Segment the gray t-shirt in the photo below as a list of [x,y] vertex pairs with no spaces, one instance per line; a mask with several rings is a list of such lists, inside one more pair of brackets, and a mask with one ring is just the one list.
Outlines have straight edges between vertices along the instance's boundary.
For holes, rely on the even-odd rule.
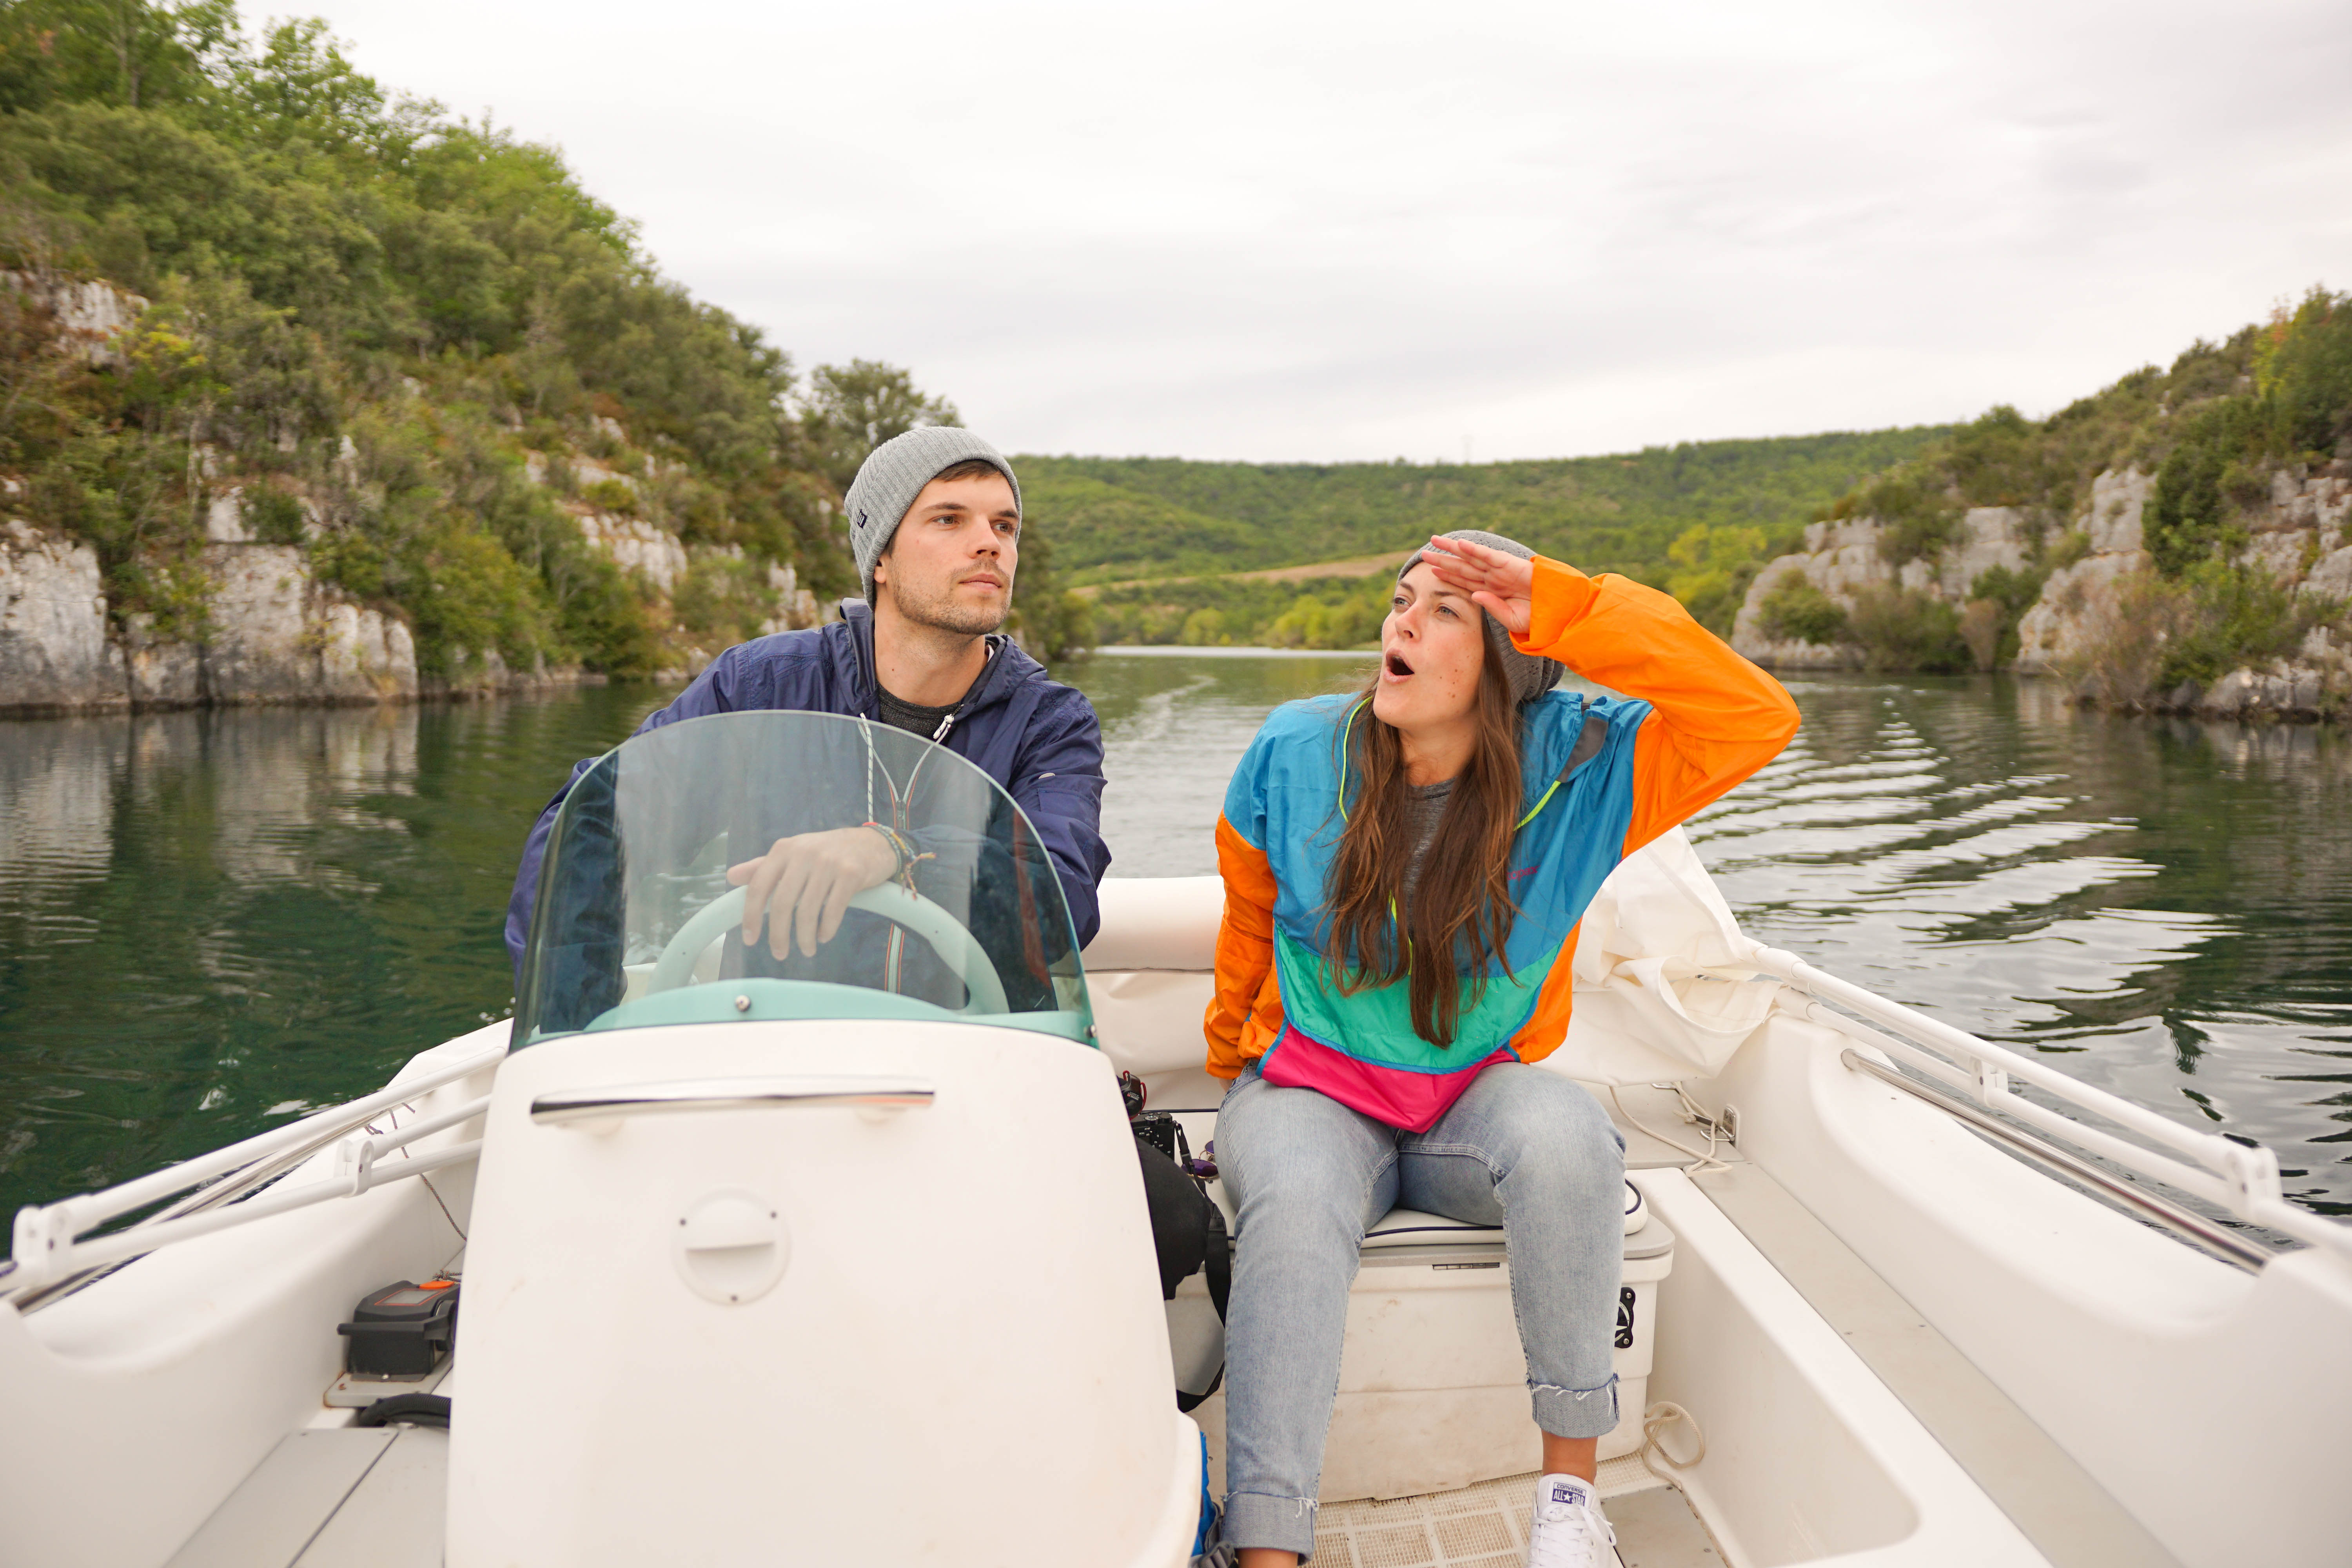
[[[969,689],[948,705],[930,707],[908,702],[892,693],[877,680],[878,717],[887,724],[919,735],[927,740],[938,740],[942,724],[971,694]],[[1001,636],[992,635],[986,639],[992,661],[1004,640]]]
[[909,731],[928,740],[936,739],[944,721],[961,703],[961,698],[947,705],[933,707],[908,703],[877,684],[877,690],[878,715],[886,724]]
[[1454,780],[1446,780],[1432,784],[1418,786],[1408,785],[1407,826],[1412,838],[1411,858],[1401,888],[1403,895],[1409,899],[1416,886],[1423,861],[1438,830]]

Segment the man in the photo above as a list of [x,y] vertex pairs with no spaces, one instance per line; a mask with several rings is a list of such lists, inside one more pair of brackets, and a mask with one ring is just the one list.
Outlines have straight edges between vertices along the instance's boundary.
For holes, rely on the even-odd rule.
[[[821,628],[779,634],[728,648],[669,705],[645,720],[638,733],[685,719],[750,710],[798,710],[860,716],[912,731],[962,755],[1003,786],[1028,817],[1054,864],[1082,946],[1098,927],[1097,889],[1110,858],[1099,831],[1103,756],[1097,718],[1081,692],[1057,682],[1000,631],[1012,603],[1022,519],[1017,481],[1007,460],[985,441],[960,427],[919,427],[885,443],[867,458],[845,499],[865,601],[843,600],[840,619]],[[812,955],[839,930],[850,898],[899,870],[899,851],[888,835],[860,826],[797,835],[729,869],[729,881],[748,888],[742,930],[747,947],[765,932],[773,959]],[[529,837],[509,904],[505,940],[520,970],[548,837],[569,784],[544,809]],[[573,784],[594,760],[574,768]]]

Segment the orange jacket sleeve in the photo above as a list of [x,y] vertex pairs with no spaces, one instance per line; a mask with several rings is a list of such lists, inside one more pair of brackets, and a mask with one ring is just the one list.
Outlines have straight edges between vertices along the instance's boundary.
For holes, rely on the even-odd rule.
[[1274,910],[1278,889],[1265,853],[1251,844],[1221,815],[1216,829],[1216,844],[1226,898],[1215,948],[1215,991],[1202,1021],[1208,1046],[1206,1068],[1213,1076],[1227,1079],[1237,1078],[1248,1059],[1262,1055],[1282,1030],[1282,1014],[1274,962]]
[[[1621,853],[1630,854],[1752,774],[1784,747],[1799,727],[1796,707],[1780,684],[1696,624],[1672,596],[1610,574],[1591,578],[1556,561],[1537,557],[1530,629],[1513,642],[1523,651],[1556,658],[1586,679],[1650,702],[1653,708],[1636,733],[1631,822]],[[1522,1061],[1539,1061],[1563,1043],[1573,1009],[1573,961],[1580,930],[1571,932],[1542,986],[1529,1019],[1513,1038]]]
[[1538,556],[1529,631],[1513,641],[1521,651],[1555,658],[1586,679],[1653,704],[1636,736],[1632,821],[1622,851],[1628,855],[1728,791],[1780,752],[1799,729],[1797,708],[1781,685],[1696,623],[1671,595],[1611,574],[1591,577],[1557,561]]

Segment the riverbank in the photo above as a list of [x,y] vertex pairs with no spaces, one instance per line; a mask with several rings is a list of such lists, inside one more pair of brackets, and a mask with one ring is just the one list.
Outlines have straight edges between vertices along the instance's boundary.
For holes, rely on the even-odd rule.
[[158,631],[152,615],[110,618],[97,553],[89,547],[14,521],[0,524],[0,715],[16,717],[277,705],[347,706],[470,698],[604,682],[605,676],[569,664],[509,668],[496,646],[477,650],[451,674],[420,674],[411,629],[398,615],[357,603],[316,577],[299,547],[257,543],[209,543],[196,557],[196,578],[205,584],[198,635],[176,637]]
[[2352,296],[2318,289],[2221,343],[2196,342],[2168,369],[2147,366],[2040,421],[1998,406],[1928,453],[1856,485],[1807,526],[1801,545],[1765,563],[1748,584],[1731,631],[1735,647],[1769,668],[1943,672],[2002,669],[2057,678],[2083,702],[2112,710],[2315,721],[2352,715]]
[[2251,721],[2323,721],[2352,717],[2352,630],[2344,615],[2352,595],[2352,459],[2276,468],[2260,499],[2239,510],[2232,553],[2199,574],[2166,576],[2147,545],[2147,521],[2156,477],[2136,466],[2097,473],[2084,504],[2058,534],[2024,507],[1968,508],[1940,547],[1905,558],[1899,526],[1870,516],[1818,521],[1807,528],[1801,551],[1768,563],[1749,588],[1732,630],[1735,648],[1774,671],[2004,669],[2055,681],[2084,703],[2117,711]]

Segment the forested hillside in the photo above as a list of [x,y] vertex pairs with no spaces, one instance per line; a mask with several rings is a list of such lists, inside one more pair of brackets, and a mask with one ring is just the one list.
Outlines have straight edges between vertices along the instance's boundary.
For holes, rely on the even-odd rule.
[[1097,636],[1108,642],[1271,642],[1286,646],[1345,647],[1374,637],[1386,604],[1385,573],[1275,580],[1229,575],[1401,552],[1433,532],[1472,527],[1504,533],[1591,571],[1615,571],[1673,591],[1706,622],[1726,631],[1750,578],[1767,557],[1790,546],[1805,521],[1864,475],[1916,456],[1948,434],[1942,426],[1690,444],[1605,457],[1466,466],[1403,464],[1255,465],[1139,458],[1024,458],[1020,461],[1031,517],[1051,539],[1067,580],[1094,586]]
[[[555,150],[387,89],[352,68],[319,21],[279,22],[249,39],[228,0],[17,0],[0,5],[0,510],[96,549],[111,619],[150,639],[204,636],[209,539],[297,545],[317,580],[413,627],[417,668],[445,684],[493,659],[514,670],[572,664],[624,675],[679,667],[809,605],[794,589],[831,593],[855,584],[831,519],[842,488],[873,442],[914,424],[956,417],[889,367],[862,362],[802,375],[760,332],[662,278],[630,223],[586,191]],[[81,346],[89,300],[129,320],[128,328]]]

